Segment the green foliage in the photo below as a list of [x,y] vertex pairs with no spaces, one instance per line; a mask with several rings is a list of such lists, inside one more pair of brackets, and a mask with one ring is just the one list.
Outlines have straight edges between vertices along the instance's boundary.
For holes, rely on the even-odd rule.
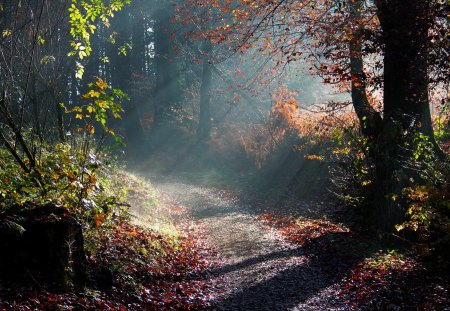
[[118,55],[125,56],[127,55],[128,51],[131,51],[132,49],[132,45],[130,43],[126,43],[124,44],[120,46],[119,45],[118,51]]
[[368,266],[382,270],[388,270],[403,269],[406,264],[408,259],[405,255],[394,249],[395,250],[380,251],[375,254],[370,258],[365,259]]
[[[118,204],[119,199],[106,191],[108,183],[107,173],[108,169],[103,163],[106,155],[93,151],[94,143],[95,125],[99,124],[107,134],[111,134],[118,142],[123,144],[120,137],[117,137],[107,122],[112,118],[120,118],[122,111],[121,101],[128,99],[127,95],[120,90],[113,88],[101,79],[97,79],[88,85],[89,91],[81,97],[86,104],[73,107],[66,112],[75,113],[75,119],[85,120],[85,129],[78,127],[78,132],[86,131],[81,136],[71,134],[72,143],[65,143],[64,127],[62,115],[59,120],[61,129],[60,143],[55,145],[51,130],[45,129],[40,135],[36,135],[36,129],[27,129],[22,126],[23,116],[15,116],[17,110],[8,106],[15,101],[1,101],[3,115],[6,125],[1,127],[0,136],[4,143],[0,148],[0,178],[2,182],[0,189],[0,207],[2,211],[14,206],[29,207],[43,205],[49,202],[63,206],[80,218],[88,222],[99,224],[106,219],[111,207]],[[91,53],[90,37],[94,32],[99,21],[108,26],[110,18],[131,0],[73,0],[69,10],[70,32],[74,41],[71,44],[73,50],[68,55],[77,57],[76,68],[76,76],[81,79],[85,69],[80,62]],[[44,55],[40,61],[43,66],[54,61],[54,56]],[[45,45],[45,39],[36,32],[37,45]],[[9,30],[4,30],[2,36],[10,36]],[[25,93],[19,96],[27,97]]]
[[[65,111],[68,113],[74,113],[76,119],[85,120],[87,132],[92,136],[95,132],[95,128],[91,121],[94,121],[101,125],[105,132],[115,136],[115,132],[107,124],[108,120],[112,118],[115,119],[120,119],[123,110],[121,102],[129,99],[128,95],[123,92],[122,90],[113,88],[104,81],[97,77],[95,82],[88,84],[90,90],[81,97],[86,103],[85,105],[72,107],[72,109]],[[83,129],[79,129],[80,132]]]
[[435,118],[434,123],[434,134],[437,142],[441,145],[442,149],[446,151],[450,151],[450,101],[443,101],[441,106],[439,112]]
[[334,129],[331,136],[333,145],[329,150],[329,158],[332,164],[330,167],[331,179],[334,186],[334,192],[343,203],[350,206],[360,207],[367,204],[370,197],[370,192],[374,184],[375,176],[375,168],[369,157],[370,148],[372,148],[369,143],[367,138],[361,135],[354,124],[341,129],[339,128]]
[[8,207],[19,206],[26,208],[43,205],[50,202],[64,207],[75,215],[85,224],[99,225],[109,217],[114,209],[122,205],[123,198],[113,193],[110,187],[110,179],[109,172],[113,167],[104,164],[105,155],[101,153],[95,153],[90,147],[93,143],[91,136],[86,135],[81,139],[76,139],[74,144],[61,143],[54,146],[42,146],[39,157],[37,157],[36,168],[43,182],[43,188],[36,186],[34,173],[26,174],[16,164],[10,153],[0,148],[0,178],[2,182],[0,188],[0,213],[7,211]]
[[[131,2],[131,0],[110,0],[108,4],[101,0],[72,0],[72,4],[69,9],[69,22],[71,26],[70,33],[74,41],[71,42],[72,51],[68,52],[68,56],[76,56],[80,61],[91,54],[92,50],[90,38],[97,28],[96,24],[101,21],[105,27],[110,27],[110,18],[112,18],[116,12],[120,11],[123,7]],[[79,62],[77,62],[77,70],[76,77],[80,79],[82,78],[84,71],[83,65]]]
[[418,167],[428,165],[433,162],[435,158],[434,147],[431,143],[429,137],[418,131],[414,130],[411,134],[406,137],[404,144],[404,148],[409,151],[408,154],[410,154],[410,159],[408,159],[409,166]]
[[[421,252],[427,254],[429,253],[441,255],[450,250],[450,163],[447,159],[443,160],[439,159],[430,152],[430,153],[418,158],[414,155],[408,164],[419,173],[422,180],[412,183],[412,185],[403,189],[403,195],[407,202],[407,221],[395,227],[399,231],[406,231],[415,232],[418,236],[419,241],[422,245]],[[429,146],[425,149],[429,150],[432,146]]]

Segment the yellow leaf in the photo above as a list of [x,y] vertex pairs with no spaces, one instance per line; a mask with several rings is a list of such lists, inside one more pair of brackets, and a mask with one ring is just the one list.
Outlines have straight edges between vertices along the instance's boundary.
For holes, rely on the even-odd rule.
[[11,35],[12,33],[13,32],[9,29],[5,29],[7,30],[3,30],[2,35],[3,38],[5,38]]
[[100,93],[99,92],[94,90],[90,90],[89,92],[83,95],[82,94],[82,98],[86,100],[92,98],[98,98],[100,97]]
[[102,90],[110,87],[109,86],[109,85],[101,79],[98,79],[96,83],[95,84],[98,88]]
[[108,107],[108,103],[105,101],[99,101],[98,104],[98,106],[102,108],[106,108]]

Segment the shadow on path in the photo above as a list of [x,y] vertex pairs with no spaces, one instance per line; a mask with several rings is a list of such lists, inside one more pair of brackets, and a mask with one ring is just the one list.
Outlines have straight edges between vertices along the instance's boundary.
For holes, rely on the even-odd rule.
[[[302,263],[277,272],[271,277],[231,295],[218,302],[207,310],[287,310],[294,309],[311,298],[316,298],[320,300],[320,292],[325,290],[342,279],[356,264],[376,251],[375,247],[357,241],[349,233],[332,233],[313,240],[305,246],[289,250],[270,253],[257,257],[248,259],[233,265],[228,265],[212,271],[212,275],[217,277],[233,271],[246,269],[250,266],[264,263],[276,259],[307,255],[309,260]],[[336,306],[337,310],[346,310],[346,306]],[[324,310],[319,305],[313,310]],[[327,306],[333,305],[333,301],[328,301]],[[334,299],[328,294],[326,299]],[[305,310],[301,308],[296,310]]]
[[279,241],[264,228],[264,226],[253,217],[263,212],[216,188],[186,183],[181,179],[166,177],[155,187],[166,193],[184,207],[194,220],[200,220],[205,227],[205,232],[218,249],[226,265],[208,272],[207,277],[218,278],[223,277],[218,284],[215,303],[209,310],[346,310],[350,309],[337,299],[335,285],[358,263],[379,249],[370,244],[364,243],[363,239],[353,237],[351,233],[327,233],[300,247],[287,246]]

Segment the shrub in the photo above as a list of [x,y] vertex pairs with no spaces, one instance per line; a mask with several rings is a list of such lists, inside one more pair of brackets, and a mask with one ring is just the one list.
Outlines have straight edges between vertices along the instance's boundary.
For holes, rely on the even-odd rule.
[[359,134],[356,125],[351,125],[342,129],[336,128],[332,131],[332,139],[333,145],[329,149],[328,158],[330,162],[329,168],[333,186],[333,193],[347,206],[359,207],[359,208],[367,206],[372,198],[375,175],[374,167],[368,156],[370,146],[365,138]]
[[[449,265],[443,261],[450,259],[450,162],[446,159],[439,159],[430,152],[428,157],[415,157],[408,162],[408,165],[420,173],[420,180],[414,182],[411,186],[404,188],[402,193],[407,203],[407,221],[395,227],[399,231],[403,231],[415,233],[417,240],[416,250],[422,255],[429,256],[433,256],[443,263]],[[431,145],[427,145],[427,149],[431,149]]]
[[100,152],[95,152],[93,139],[86,136],[84,138],[74,139],[72,143],[61,143],[51,146],[42,145],[36,158],[36,164],[35,171],[39,173],[41,182],[36,184],[36,172],[26,173],[18,166],[10,152],[0,148],[0,178],[2,182],[0,186],[0,213],[7,212],[10,207],[32,208],[36,206],[42,206],[50,203],[62,206],[77,217],[79,221],[85,224],[100,225],[111,213],[113,208],[121,206],[122,198],[114,194],[110,186],[109,177],[113,165],[106,165],[107,154]]

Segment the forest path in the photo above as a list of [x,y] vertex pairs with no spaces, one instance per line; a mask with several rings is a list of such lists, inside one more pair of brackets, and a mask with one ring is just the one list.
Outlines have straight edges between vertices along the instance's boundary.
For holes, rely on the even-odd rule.
[[338,269],[317,259],[315,254],[308,253],[301,247],[289,245],[278,239],[275,233],[263,227],[250,207],[243,204],[231,193],[225,190],[188,183],[175,178],[157,178],[152,178],[152,184],[159,192],[164,204],[176,205],[184,209],[192,220],[201,222],[209,242],[215,246],[218,251],[221,262],[220,267],[211,272],[211,277],[220,277],[212,310],[346,310],[345,306],[337,307],[332,303],[337,292],[333,285],[336,281]]

